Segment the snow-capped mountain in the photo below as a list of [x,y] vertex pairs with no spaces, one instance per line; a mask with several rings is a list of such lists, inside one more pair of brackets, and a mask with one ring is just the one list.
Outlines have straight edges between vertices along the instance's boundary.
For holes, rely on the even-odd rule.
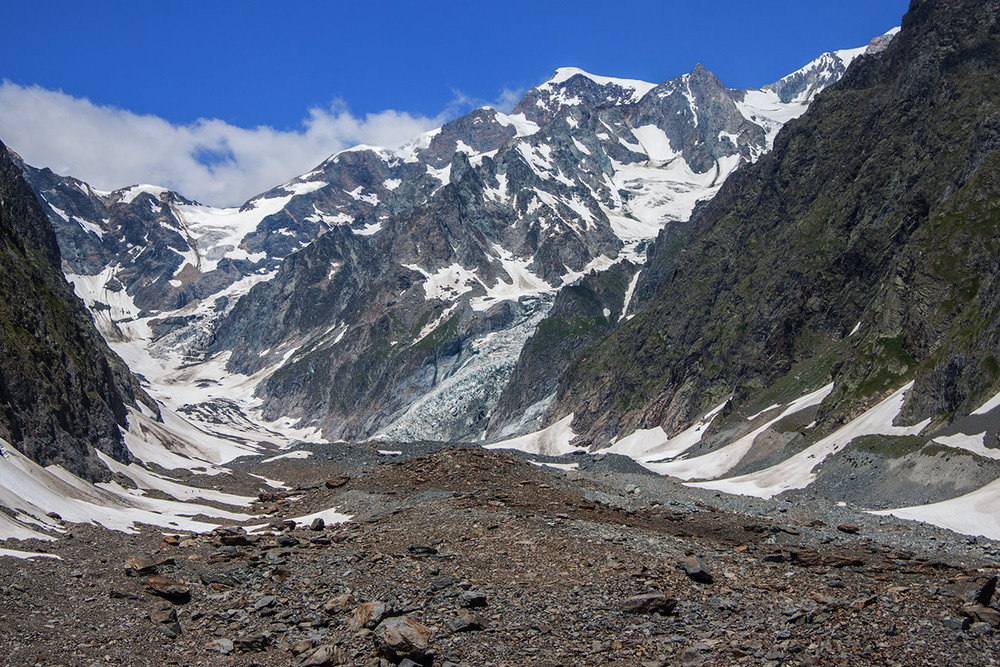
[[24,170],[58,231],[66,273],[90,307],[103,334],[167,405],[213,423],[242,420],[250,409],[267,421],[319,431],[330,438],[479,438],[525,341],[548,309],[556,292],[589,272],[625,260],[641,265],[646,245],[664,225],[687,218],[697,203],[711,197],[730,173],[769,150],[777,128],[794,117],[863,50],[826,54],[798,72],[759,91],[730,91],[704,68],[660,84],[602,77],[567,67],[527,94],[509,115],[484,107],[396,148],[359,147],[336,154],[312,171],[232,209],[214,209],[152,185],[99,193],[85,183],[24,165]]

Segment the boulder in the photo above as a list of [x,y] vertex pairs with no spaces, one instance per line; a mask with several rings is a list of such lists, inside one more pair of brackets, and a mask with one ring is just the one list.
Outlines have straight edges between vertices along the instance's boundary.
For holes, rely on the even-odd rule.
[[628,613],[647,614],[658,613],[662,615],[667,615],[673,612],[679,600],[670,597],[664,594],[645,594],[632,597],[625,601],[623,605],[623,610]]
[[398,662],[404,659],[409,659],[419,664],[429,663],[433,657],[433,653],[430,648],[430,644],[434,637],[434,631],[411,618],[405,617],[393,617],[385,620],[377,626],[372,636],[379,653],[391,661]]

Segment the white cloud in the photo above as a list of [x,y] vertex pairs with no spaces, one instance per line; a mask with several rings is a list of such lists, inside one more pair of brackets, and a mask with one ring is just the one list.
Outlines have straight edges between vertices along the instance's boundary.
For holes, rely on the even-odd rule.
[[153,115],[141,115],[113,107],[95,105],[88,100],[35,86],[25,87],[5,81],[0,86],[0,138],[30,164],[82,179],[98,189],[111,190],[140,182],[165,186],[193,199],[212,205],[239,205],[251,197],[306,172],[334,153],[358,144],[393,146],[440,125],[466,104],[461,99],[435,118],[391,110],[357,117],[343,103],[334,103],[327,109],[313,108],[297,131],[279,131],[269,127],[240,128],[219,120],[202,120],[180,126]]

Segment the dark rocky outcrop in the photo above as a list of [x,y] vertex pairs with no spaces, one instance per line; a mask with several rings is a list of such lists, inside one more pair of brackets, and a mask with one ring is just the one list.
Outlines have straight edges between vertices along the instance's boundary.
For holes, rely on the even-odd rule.
[[0,412],[0,437],[42,465],[57,464],[90,480],[109,478],[110,473],[94,454],[96,448],[125,463],[130,459],[119,428],[126,426],[127,406],[145,396],[121,360],[108,348],[94,327],[90,315],[60,272],[61,256],[54,231],[30,187],[22,177],[20,168],[0,143],[0,295]]

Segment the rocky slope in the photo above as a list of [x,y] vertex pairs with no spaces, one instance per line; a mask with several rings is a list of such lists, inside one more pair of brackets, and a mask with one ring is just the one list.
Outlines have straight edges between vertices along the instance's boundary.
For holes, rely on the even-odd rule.
[[[562,380],[550,423],[572,412],[581,443],[602,443],[640,428],[679,433],[713,408],[730,399],[703,439],[686,453],[688,476],[713,478],[734,466],[698,469],[696,456],[727,446],[765,422],[757,413],[789,404],[789,400],[832,383],[811,412],[765,428],[770,445],[751,436],[758,462],[744,462],[741,472],[780,473],[774,464],[832,436],[855,417],[897,395],[900,409],[887,410],[887,435],[923,432],[922,447],[943,426],[978,409],[990,415],[1000,383],[997,361],[997,193],[998,142],[996,82],[1000,52],[996,29],[1000,8],[996,2],[914,2],[900,32],[882,55],[857,59],[840,82],[819,96],[804,116],[783,128],[771,153],[733,175],[689,223],[661,233],[637,288],[635,316],[577,359]],[[968,447],[989,457],[996,442],[996,424],[978,435],[966,430]],[[807,470],[847,443],[840,443],[818,455]],[[912,390],[893,394],[912,380]]]
[[[482,108],[398,148],[359,147],[333,156],[310,173],[252,199],[240,209],[211,209],[154,186],[136,186],[110,193],[25,165],[24,171],[46,207],[64,247],[65,270],[94,312],[101,331],[149,382],[158,398],[222,420],[233,405],[269,420],[291,418],[298,426],[322,430],[327,437],[357,438],[380,433],[390,437],[478,438],[482,435],[527,337],[551,306],[556,291],[594,269],[623,260],[642,261],[645,244],[666,224],[686,219],[697,201],[709,198],[733,170],[767,151],[778,127],[794,116],[861,51],[830,53],[783,81],[757,91],[729,91],[704,67],[662,84],[606,78],[567,68],[527,94],[510,115]],[[221,398],[203,393],[176,400],[176,387],[205,361],[254,378],[249,393]]]
[[[258,528],[230,526],[200,536],[147,530],[129,536],[72,523],[56,542],[26,542],[16,546],[29,561],[0,556],[0,647],[9,665],[68,664],[397,665],[646,665],[984,665],[996,661],[996,542],[958,540],[943,531],[808,502],[777,506],[717,497],[638,470],[627,473],[618,457],[575,457],[580,469],[564,473],[483,449],[409,447],[400,457],[378,456],[366,448],[326,445],[305,460],[245,461],[248,469],[285,479],[290,488],[263,494],[254,505]],[[310,517],[333,506],[355,515],[352,521],[316,521]]]
[[0,302],[0,437],[42,465],[55,464],[93,481],[108,478],[111,472],[96,458],[97,449],[124,463],[130,458],[119,428],[126,426],[127,406],[135,407],[137,398],[151,403],[121,360],[110,351],[93,326],[89,314],[61,273],[60,251],[52,226],[4,145],[0,144],[0,264],[0,290],[5,296]]

